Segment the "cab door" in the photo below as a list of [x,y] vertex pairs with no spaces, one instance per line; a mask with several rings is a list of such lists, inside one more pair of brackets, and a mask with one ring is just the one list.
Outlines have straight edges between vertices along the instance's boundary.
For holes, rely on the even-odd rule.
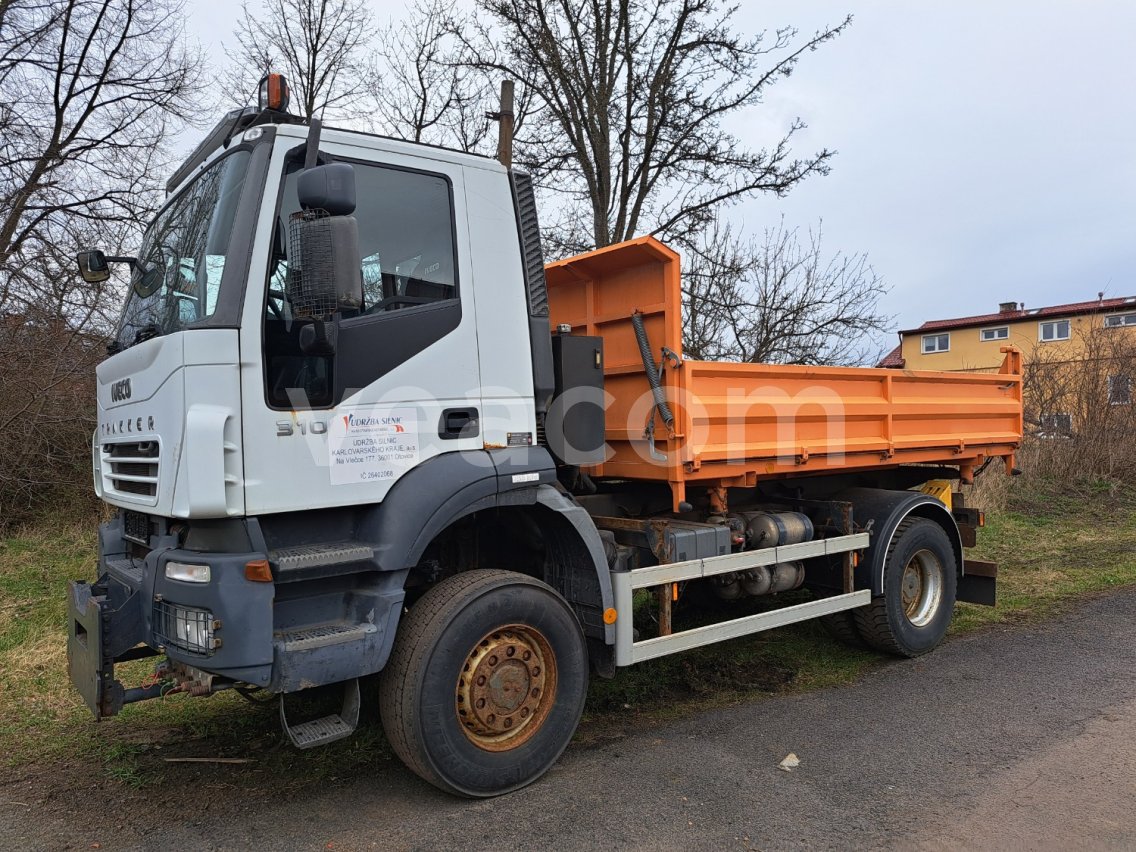
[[351,135],[328,133],[320,153],[354,167],[364,300],[361,310],[339,319],[333,353],[309,354],[300,349],[299,334],[307,321],[294,317],[287,287],[287,222],[298,207],[296,184],[301,162],[283,139],[277,143],[281,180],[278,202],[266,205],[257,244],[264,247],[263,292],[254,321],[243,323],[242,338],[246,505],[250,514],[381,501],[400,476],[436,454],[482,448],[478,350],[462,169],[443,157],[414,156],[395,142],[387,149],[345,143]]

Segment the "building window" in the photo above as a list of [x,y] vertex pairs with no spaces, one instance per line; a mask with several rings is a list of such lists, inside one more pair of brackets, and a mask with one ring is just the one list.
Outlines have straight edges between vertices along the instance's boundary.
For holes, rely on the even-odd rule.
[[982,341],[995,341],[1008,339],[1008,326],[1001,327],[982,329],[980,333]]
[[922,353],[926,354],[949,351],[950,345],[950,334],[938,334],[936,335],[926,335],[922,337]]
[[1130,376],[1124,375],[1108,375],[1108,399],[1110,404],[1117,405],[1126,405],[1131,403],[1132,391],[1132,381]]
[[1050,413],[1046,414],[1041,414],[1039,418],[1039,433],[1044,436],[1065,435],[1070,435],[1072,431],[1072,418],[1070,413]]
[[1057,321],[1041,322],[1039,325],[1039,340],[1046,342],[1051,341],[1068,340],[1070,337],[1070,320],[1058,320]]
[[1128,314],[1122,314],[1106,316],[1104,322],[1106,328],[1122,327],[1127,326],[1136,326],[1136,313],[1130,313]]

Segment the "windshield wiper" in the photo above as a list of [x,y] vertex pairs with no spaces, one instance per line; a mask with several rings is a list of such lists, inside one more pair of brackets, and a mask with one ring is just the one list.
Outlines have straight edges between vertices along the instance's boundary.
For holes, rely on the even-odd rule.
[[116,338],[107,343],[106,350],[108,355],[114,355],[142,342],[151,338],[159,336],[163,333],[159,325],[154,323],[150,323],[143,326],[136,331],[132,341],[128,344]]
[[146,340],[156,337],[162,334],[162,329],[155,323],[150,323],[141,327],[136,333],[131,345],[135,345]]

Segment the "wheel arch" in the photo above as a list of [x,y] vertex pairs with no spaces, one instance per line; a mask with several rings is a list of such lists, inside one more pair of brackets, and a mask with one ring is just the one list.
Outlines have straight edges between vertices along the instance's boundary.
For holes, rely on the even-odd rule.
[[[604,611],[615,604],[604,541],[587,515],[575,502],[551,486],[540,486],[511,496],[510,502],[495,505],[469,504],[459,513],[453,514],[448,523],[420,541],[415,549],[416,560],[445,549],[447,541],[469,539],[469,528],[490,531],[491,541],[486,542],[477,536],[472,563],[459,565],[459,572],[476,567],[492,567],[515,571],[542,580],[555,590],[572,606],[588,638],[610,646],[614,641],[614,627],[604,622]],[[513,552],[520,558],[515,560],[508,558]]]
[[884,571],[888,549],[900,524],[908,517],[917,517],[931,521],[942,527],[954,549],[956,574],[961,578],[964,574],[963,548],[961,535],[952,514],[940,500],[921,492],[863,488],[852,488],[841,493],[838,498],[853,504],[853,519],[861,528],[871,522],[871,542],[862,561],[857,585],[869,585],[874,596],[882,595],[884,590]]
[[614,642],[614,626],[604,623],[603,612],[615,604],[604,541],[584,509],[556,486],[555,464],[541,447],[528,451],[440,455],[405,476],[375,510],[361,521],[359,537],[375,543],[376,558],[384,570],[404,571],[404,581],[437,541],[454,534],[458,523],[478,523],[479,517],[498,522],[497,526],[520,534],[524,524],[536,529],[547,553],[541,573],[527,572],[555,588],[575,610],[588,637],[610,647]]

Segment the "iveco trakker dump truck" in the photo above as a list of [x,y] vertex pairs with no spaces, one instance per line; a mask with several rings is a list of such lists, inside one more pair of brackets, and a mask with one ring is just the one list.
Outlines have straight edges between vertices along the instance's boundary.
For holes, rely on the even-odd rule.
[[[170,179],[167,198],[131,259],[81,252],[78,267],[87,280],[104,280],[112,263],[130,264],[130,289],[110,356],[97,368],[98,426],[91,443],[95,489],[117,514],[100,528],[97,579],[69,587],[70,678],[97,717],[113,716],[127,703],[176,692],[202,696],[228,689],[278,694],[286,733],[301,748],[349,735],[360,718],[359,678],[378,674],[381,722],[394,749],[412,770],[443,790],[466,796],[498,795],[534,781],[556,761],[578,725],[591,673],[610,678],[620,667],[802,620],[821,617],[838,635],[902,656],[922,655],[943,640],[956,600],[993,604],[995,566],[963,557],[982,519],[956,488],[993,460],[1010,471],[1022,434],[1020,354],[1009,348],[1001,372],[972,374],[700,362],[682,356],[679,257],[650,237],[544,265],[531,179],[496,160],[302,121],[285,112],[283,80],[271,77],[265,103],[228,114]],[[313,721],[295,718],[295,692],[329,684],[343,687],[342,711]],[[158,676],[132,686],[116,680],[116,663],[155,656]]]

